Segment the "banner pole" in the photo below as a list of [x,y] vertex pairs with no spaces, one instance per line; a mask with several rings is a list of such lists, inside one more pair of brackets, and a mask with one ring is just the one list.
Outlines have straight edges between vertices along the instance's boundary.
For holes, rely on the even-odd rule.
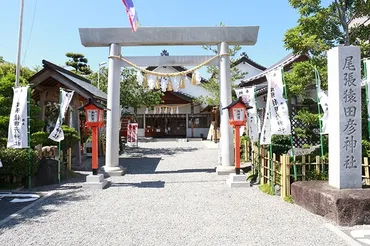
[[[297,179],[297,168],[295,164],[296,159],[294,150],[294,146],[292,132],[292,126],[291,129],[290,139],[291,145],[291,151],[293,159],[294,164],[293,165],[294,176],[295,182]],[[283,82],[284,93],[285,99],[287,103],[287,108],[290,122],[291,122],[290,118],[288,102],[288,95],[285,81],[284,74],[284,68],[281,69],[281,70]]]
[[[61,177],[60,173],[61,169],[61,141],[59,141],[58,144],[58,182],[60,185],[61,181]],[[61,111],[61,103],[62,95],[62,91],[60,88],[59,103],[59,107],[60,107],[59,111],[60,127],[62,127],[63,118],[62,120],[61,116],[62,112]]]
[[319,79],[319,74],[316,68],[315,67],[314,73],[315,71],[315,76],[316,90],[317,104],[319,117],[319,121],[320,137],[321,154],[322,164],[322,169],[323,173],[325,171],[324,160],[324,148],[323,143],[322,126],[321,112],[320,105],[320,101],[318,93],[319,85],[318,83]]
[[29,168],[28,173],[29,171],[28,183],[28,187],[30,191],[32,188],[32,169],[31,152],[30,134],[30,98],[31,94],[30,91],[30,87],[28,87],[27,90],[27,105],[28,111],[27,109],[27,114],[28,134],[28,154]]
[[[260,143],[261,142],[257,141],[258,153],[258,175],[257,179],[259,184],[260,182],[261,177],[260,168],[261,164],[260,153]],[[256,87],[254,87],[254,97],[256,109],[256,115],[257,127],[257,131],[259,131],[259,122],[258,111],[257,100],[257,96]],[[253,147],[253,142],[252,144],[252,149]],[[260,134],[257,135],[260,137]],[[255,161],[254,159],[253,162]]]

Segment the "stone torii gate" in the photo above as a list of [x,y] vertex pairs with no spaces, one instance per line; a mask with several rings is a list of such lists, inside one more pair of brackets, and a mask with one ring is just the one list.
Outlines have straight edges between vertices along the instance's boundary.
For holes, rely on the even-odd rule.
[[[227,54],[229,50],[229,45],[252,45],[256,44],[259,28],[258,26],[226,27],[221,26],[219,27],[141,27],[137,32],[133,33],[131,28],[80,28],[79,31],[82,45],[86,47],[109,47],[108,80],[108,92],[107,107],[111,110],[107,112],[106,137],[106,157],[104,171],[111,176],[123,175],[123,170],[119,165],[119,144],[120,104],[120,69],[125,63],[116,57],[121,55],[121,46],[177,46],[186,45],[190,46],[211,45],[217,45],[219,54]],[[232,129],[229,125],[228,112],[221,109],[231,103],[230,60],[228,56],[223,55],[219,58],[220,100],[221,124],[220,126],[221,136],[220,142],[221,146],[221,165],[217,167],[217,174],[227,174],[234,171],[234,163],[233,138]],[[164,57],[137,57],[133,59],[126,57],[139,66],[154,65],[162,66],[191,65],[196,65],[209,59],[209,56],[177,56]]]

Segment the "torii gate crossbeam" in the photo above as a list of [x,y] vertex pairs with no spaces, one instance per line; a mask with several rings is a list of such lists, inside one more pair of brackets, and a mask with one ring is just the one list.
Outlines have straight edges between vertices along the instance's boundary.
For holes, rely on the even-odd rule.
[[[112,110],[107,112],[106,155],[104,170],[107,174],[113,176],[118,175],[122,175],[123,171],[119,166],[119,147],[118,149],[119,138],[118,134],[120,117],[119,107],[120,97],[119,91],[120,81],[120,68],[122,64],[121,60],[111,57],[121,55],[121,46],[159,46],[204,45],[218,45],[219,54],[227,54],[229,50],[229,45],[252,45],[256,44],[259,28],[258,26],[252,26],[230,27],[218,26],[220,27],[141,27],[137,32],[133,33],[131,28],[80,28],[79,31],[82,45],[86,47],[110,47],[108,69],[108,92],[107,107]],[[217,169],[218,174],[227,174],[234,171],[234,159],[232,129],[228,123],[228,114],[227,110],[221,110],[231,103],[230,59],[223,55],[219,59],[220,94],[221,129],[221,165]],[[163,64],[155,64],[159,66]]]

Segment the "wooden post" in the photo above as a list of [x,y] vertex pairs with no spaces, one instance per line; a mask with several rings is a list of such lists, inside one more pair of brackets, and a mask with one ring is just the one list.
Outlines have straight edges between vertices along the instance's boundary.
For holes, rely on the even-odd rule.
[[286,156],[285,160],[286,166],[286,193],[287,196],[290,196],[291,192],[290,194],[290,156]]
[[287,196],[287,175],[286,170],[287,172],[286,161],[286,156],[285,154],[281,156],[280,155],[281,168],[280,172],[281,174],[281,197],[284,198]]
[[364,162],[365,176],[366,180],[365,178],[365,183],[366,185],[370,185],[370,175],[369,166],[368,157],[364,157]]
[[218,138],[217,134],[217,132],[218,124],[217,126],[218,122],[218,107],[216,107],[215,114],[215,119],[214,134],[214,142],[217,143],[217,136]]
[[273,171],[272,175],[273,177],[273,185],[277,184],[276,183],[276,155],[274,152],[272,157],[273,159],[273,163],[272,161],[273,165],[273,169],[272,167]]
[[321,160],[320,156],[316,156],[316,170],[317,174],[320,174],[320,166]]
[[72,169],[72,149],[70,148],[68,148],[68,163],[67,167],[70,172]]
[[251,164],[253,168],[253,174],[256,174],[256,170],[255,157],[255,151],[253,143],[252,142],[251,153]]
[[248,150],[247,145],[247,140],[244,140],[244,158],[246,163],[248,159],[248,151],[247,148]]
[[260,168],[260,173],[261,171],[260,178],[260,184],[262,185],[266,183],[264,182],[265,180],[264,176],[265,176],[264,168],[265,164],[263,163],[265,163],[264,156],[265,148],[264,150],[263,146],[261,146],[261,150],[260,157],[259,155],[261,165]]
[[[267,178],[268,176],[267,181],[268,179],[267,183],[270,185],[272,185],[271,182],[270,176],[271,178],[270,171],[271,171],[269,167],[267,169]],[[267,163],[269,163],[271,158],[273,157],[270,156],[270,152],[268,150],[267,155]]]

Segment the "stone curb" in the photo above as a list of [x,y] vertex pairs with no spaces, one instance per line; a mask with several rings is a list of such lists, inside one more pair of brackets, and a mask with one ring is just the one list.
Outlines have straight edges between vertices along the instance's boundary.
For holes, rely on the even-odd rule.
[[341,238],[347,243],[351,246],[360,246],[362,245],[355,240],[346,234],[337,227],[332,224],[328,223],[325,224],[325,228],[326,227]]

